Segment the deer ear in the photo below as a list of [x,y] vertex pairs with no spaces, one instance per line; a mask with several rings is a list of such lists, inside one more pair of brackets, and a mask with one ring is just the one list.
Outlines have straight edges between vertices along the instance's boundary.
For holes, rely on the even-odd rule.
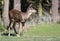
[[30,4],[29,7],[32,7],[32,4]]
[[30,4],[27,9],[30,9],[32,6],[32,4]]

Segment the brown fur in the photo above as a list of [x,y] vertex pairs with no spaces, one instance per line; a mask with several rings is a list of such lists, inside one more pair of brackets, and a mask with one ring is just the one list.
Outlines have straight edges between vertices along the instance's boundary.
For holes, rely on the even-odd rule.
[[[12,21],[15,25],[16,22],[19,23],[19,29],[19,33],[17,33],[15,29],[14,29],[17,36],[19,36],[20,33],[24,31],[24,25],[26,21],[30,16],[31,14],[36,12],[36,10],[31,7],[31,5],[27,8],[27,12],[22,12],[15,9],[13,9],[9,11],[9,16],[10,22],[8,28],[9,33],[8,36],[10,36],[10,29]],[[21,26],[22,24],[22,27],[20,27]]]

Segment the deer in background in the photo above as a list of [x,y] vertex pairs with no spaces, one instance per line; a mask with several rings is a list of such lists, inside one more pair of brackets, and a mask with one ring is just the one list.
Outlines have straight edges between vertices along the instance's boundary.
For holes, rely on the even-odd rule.
[[[18,38],[22,31],[23,32],[24,31],[24,26],[27,19],[30,17],[31,14],[36,13],[36,10],[32,7],[32,4],[29,5],[26,12],[22,12],[15,9],[13,9],[9,11],[9,19],[10,19],[10,22],[8,27],[8,36],[10,36],[10,28],[11,28],[12,21],[15,24],[15,23],[18,23],[19,24],[19,32],[17,33],[16,30],[14,29],[15,32],[17,37],[18,36]],[[14,28],[14,27],[13,28]]]

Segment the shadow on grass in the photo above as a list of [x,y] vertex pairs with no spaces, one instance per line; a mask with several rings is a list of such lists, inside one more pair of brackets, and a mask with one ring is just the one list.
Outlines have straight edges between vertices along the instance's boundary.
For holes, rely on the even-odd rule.
[[[3,33],[0,35],[4,36],[8,36],[8,33]],[[14,34],[10,34],[10,36],[17,36]]]
[[[3,33],[0,35],[4,36],[8,36],[8,33]],[[10,36],[16,36],[16,34],[11,33]],[[21,36],[23,36],[22,32],[20,35]]]

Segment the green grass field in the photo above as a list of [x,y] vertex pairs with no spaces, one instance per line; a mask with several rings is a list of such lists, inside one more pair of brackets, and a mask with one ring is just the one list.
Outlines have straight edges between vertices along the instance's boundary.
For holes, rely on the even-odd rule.
[[14,36],[9,37],[4,35],[4,36],[1,35],[2,33],[1,31],[0,33],[0,41],[60,41],[60,24],[39,24],[35,26],[29,26],[31,27],[27,29],[27,33],[26,31],[23,36],[18,37]]

